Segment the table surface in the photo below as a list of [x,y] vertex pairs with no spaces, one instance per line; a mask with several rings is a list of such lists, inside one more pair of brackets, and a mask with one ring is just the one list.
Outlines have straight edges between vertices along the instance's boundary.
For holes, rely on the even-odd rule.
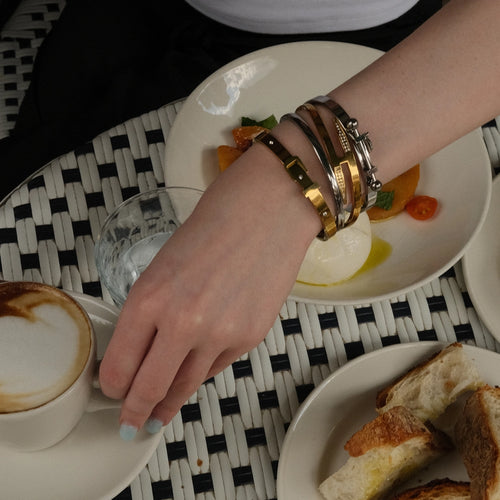
[[[213,381],[203,385],[165,429],[164,438],[144,470],[117,498],[138,500],[224,498],[253,499],[273,499],[277,496],[275,480],[280,452],[287,427],[299,406],[313,388],[337,368],[359,355],[397,343],[431,340],[464,342],[500,352],[500,347],[480,320],[469,298],[459,262],[439,278],[405,295],[378,303],[356,306],[325,306],[286,301],[268,336],[259,346],[236,362]],[[118,203],[135,194],[164,185],[164,157],[165,141],[175,117],[183,103],[179,101],[133,119],[102,134],[78,149],[54,160],[28,179],[0,204],[0,278],[7,280],[34,280],[97,297],[112,303],[109,293],[101,286],[94,260],[94,242],[106,217]],[[498,130],[485,129],[485,141],[494,167],[498,161]]]

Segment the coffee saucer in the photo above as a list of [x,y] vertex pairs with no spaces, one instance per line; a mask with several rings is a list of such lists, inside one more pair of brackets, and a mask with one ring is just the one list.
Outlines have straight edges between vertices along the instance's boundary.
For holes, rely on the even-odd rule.
[[[0,445],[0,497],[12,500],[24,500],[28,499],[47,500],[62,499],[69,500],[110,499],[117,495],[130,484],[145,466],[162,439],[162,434],[151,435],[141,430],[133,441],[125,442],[120,438],[118,425],[119,409],[111,409],[85,414],[70,435],[58,444],[46,450],[30,453],[12,451]],[[98,358],[102,356],[113,332],[118,316],[118,308],[93,297],[73,292],[69,292],[86,310],[94,326],[96,334]]]

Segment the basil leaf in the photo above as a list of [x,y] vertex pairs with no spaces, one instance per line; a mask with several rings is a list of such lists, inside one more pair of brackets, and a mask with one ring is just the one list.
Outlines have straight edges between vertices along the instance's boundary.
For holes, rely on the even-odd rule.
[[266,118],[262,120],[258,121],[252,118],[248,117],[242,117],[241,120],[241,126],[250,126],[254,125],[261,126],[268,129],[271,129],[279,123],[274,115],[271,115]]
[[394,191],[378,191],[376,200],[375,205],[376,206],[385,210],[389,210],[391,209],[394,197]]

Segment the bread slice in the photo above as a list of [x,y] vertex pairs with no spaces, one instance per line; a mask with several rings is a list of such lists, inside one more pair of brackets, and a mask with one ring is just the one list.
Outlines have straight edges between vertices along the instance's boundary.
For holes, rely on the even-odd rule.
[[326,500],[373,500],[381,498],[392,487],[432,461],[451,449],[450,442],[445,435],[426,426],[405,407],[394,407],[368,423],[351,437],[344,447],[350,456],[344,465],[320,484],[319,491]]
[[423,421],[436,419],[461,395],[468,391],[475,390],[484,384],[473,362],[469,359],[460,343],[453,343],[401,376],[377,394],[376,407],[378,412],[382,413],[395,406],[405,406]]
[[455,481],[446,478],[444,479],[436,479],[424,485],[418,486],[404,491],[392,497],[391,500],[470,500],[470,483]]
[[471,483],[471,500],[500,500],[500,388],[485,385],[473,393],[466,402],[463,413],[458,418],[455,429],[457,447],[460,453],[469,475]]

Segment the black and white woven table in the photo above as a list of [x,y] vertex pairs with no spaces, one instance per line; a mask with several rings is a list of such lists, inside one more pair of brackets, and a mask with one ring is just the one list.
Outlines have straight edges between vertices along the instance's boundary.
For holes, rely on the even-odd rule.
[[[280,452],[287,427],[300,404],[313,388],[337,368],[357,356],[392,344],[423,340],[460,341],[500,352],[500,347],[482,323],[473,307],[458,263],[438,279],[408,294],[375,304],[329,307],[286,301],[268,336],[259,346],[200,388],[165,429],[162,441],[142,472],[117,498],[139,500],[276,499],[275,479]],[[117,204],[136,193],[164,185],[164,142],[183,102],[176,102],[115,127],[74,151],[52,161],[20,186],[0,203],[0,279],[42,281],[67,290],[81,292],[111,302],[111,298],[99,281],[93,255],[95,239],[104,220]],[[39,46],[64,7],[66,0],[23,0],[2,31],[0,38],[0,139],[9,135],[30,79],[33,62]],[[498,123],[492,122],[482,129],[494,173],[500,170],[500,136]]]
[[[408,294],[378,303],[356,306],[318,306],[287,300],[266,339],[256,348],[199,389],[164,431],[164,438],[142,473],[116,498],[137,500],[196,499],[276,499],[275,481],[280,451],[287,427],[302,401],[325,377],[354,357],[396,343],[427,340],[460,341],[500,352],[500,347],[482,323],[471,304],[459,263],[442,276]],[[65,289],[84,293],[111,302],[111,296],[101,287],[94,260],[94,241],[104,220],[117,204],[138,192],[164,185],[164,142],[183,102],[176,102],[131,120],[102,134],[76,150],[52,161],[11,193],[0,205],[0,279],[42,281]],[[494,171],[498,170],[500,135],[494,122],[484,129],[484,136]]]

